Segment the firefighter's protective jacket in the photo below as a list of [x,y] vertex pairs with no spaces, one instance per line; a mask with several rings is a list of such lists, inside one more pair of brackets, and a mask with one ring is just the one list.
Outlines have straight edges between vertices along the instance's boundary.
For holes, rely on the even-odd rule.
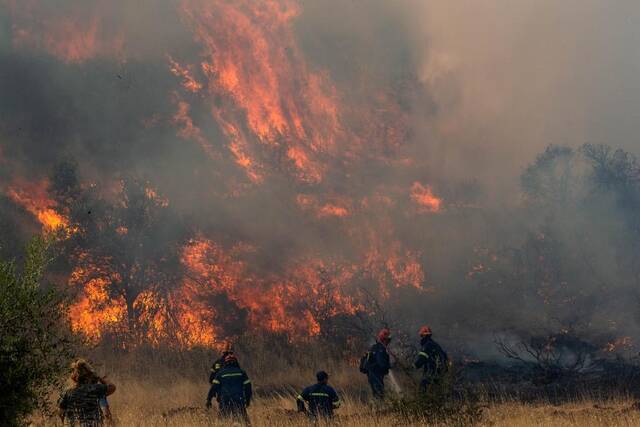
[[372,374],[379,377],[383,377],[389,373],[390,365],[390,360],[389,355],[385,346],[381,342],[377,342],[369,349],[369,360],[367,364],[367,370]]
[[307,402],[309,407],[309,411],[313,416],[328,417],[333,416],[333,409],[340,407],[340,400],[335,390],[327,384],[318,383],[304,389],[297,397],[298,407],[300,410],[304,410],[304,402]]
[[211,367],[209,378],[209,383],[212,384],[215,377],[219,370],[223,367],[224,363],[224,358],[228,355],[233,353],[229,351],[226,351],[222,353],[222,355],[216,360],[215,360]]
[[429,377],[438,375],[446,371],[448,367],[448,357],[445,351],[430,336],[426,336],[421,341],[421,349],[417,356],[414,365],[417,369],[423,368],[423,377]]
[[232,365],[226,366],[219,370],[212,381],[212,384],[207,399],[209,403],[214,396],[220,403],[231,402],[243,405],[248,406],[252,397],[252,385],[245,371],[240,368],[236,363]]

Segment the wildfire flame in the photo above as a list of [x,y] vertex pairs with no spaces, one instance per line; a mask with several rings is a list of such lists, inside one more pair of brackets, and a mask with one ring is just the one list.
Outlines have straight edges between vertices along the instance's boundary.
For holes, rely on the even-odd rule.
[[100,11],[90,11],[94,14],[90,16],[76,16],[72,14],[62,16],[58,14],[52,15],[45,13],[41,2],[37,0],[8,0],[8,6],[13,16],[13,45],[20,47],[28,47],[45,51],[67,63],[81,63],[100,55],[105,55],[122,58],[124,49],[124,36],[120,31],[114,36],[106,37],[107,29],[101,17]]
[[334,197],[329,201],[322,203],[315,196],[301,194],[297,196],[296,201],[299,207],[304,210],[312,211],[319,219],[331,217],[343,218],[350,215],[350,202],[347,198]]
[[[276,174],[285,175],[296,189],[291,203],[311,221],[338,226],[353,247],[354,255],[329,257],[310,250],[285,261],[280,272],[258,272],[251,263],[251,256],[262,249],[248,241],[225,245],[209,235],[201,234],[187,242],[180,251],[184,277],[166,293],[153,283],[129,302],[111,288],[123,278],[105,268],[108,260],[89,260],[73,270],[67,283],[78,295],[70,310],[72,328],[96,343],[109,334],[142,335],[151,343],[175,338],[181,346],[212,346],[231,333],[228,324],[236,322],[257,330],[285,333],[294,338],[321,335],[324,321],[334,316],[353,315],[365,309],[358,299],[357,279],[377,282],[380,298],[389,298],[395,287],[426,289],[421,252],[405,247],[397,237],[385,210],[396,206],[396,198],[407,200],[406,186],[395,193],[381,187],[362,197],[341,193],[327,184],[327,176],[336,169],[343,173],[353,163],[365,165],[372,160],[387,164],[398,160],[390,159],[406,137],[408,120],[398,101],[382,89],[367,93],[364,104],[350,105],[326,71],[308,65],[294,35],[293,22],[301,14],[301,6],[293,0],[179,0],[175,6],[201,52],[198,60],[168,51],[164,59],[178,86],[169,95],[175,111],[168,119],[181,139],[194,142],[211,161],[230,159],[246,179],[246,186],[259,187]],[[37,17],[38,0],[9,1],[16,23],[12,29],[14,45],[47,51],[65,63],[78,64],[98,56],[123,59],[126,40],[118,28],[108,37],[107,24],[98,12],[88,19],[81,14],[47,19]],[[67,220],[56,211],[56,205],[47,195],[47,182],[11,186],[7,195],[39,219],[46,230],[69,226]],[[430,186],[415,181],[408,195],[420,212],[441,212],[443,205]],[[224,137],[223,144],[215,143],[198,114],[194,103],[205,104],[209,116]],[[164,209],[171,203],[156,190],[148,188],[145,196]],[[117,225],[115,234],[124,238],[131,232],[126,226]],[[131,321],[131,310],[140,313],[134,326]],[[148,127],[162,119],[155,117],[146,122]],[[400,163],[409,167],[413,162],[400,159]]]
[[[317,157],[331,153],[341,132],[338,115],[336,90],[322,73],[309,70],[294,39],[291,22],[300,12],[298,5],[291,1],[225,1],[181,0],[181,11],[193,30],[196,38],[202,45],[204,59],[198,66],[206,82],[206,90],[211,98],[228,99],[228,103],[212,106],[212,114],[230,141],[229,148],[237,163],[252,181],[260,183],[262,163],[258,160],[259,147],[253,147],[253,137],[261,145],[282,150],[301,182],[318,183],[323,179],[324,167]],[[182,65],[171,58],[170,65],[173,72],[182,78],[182,85],[188,92],[198,92],[202,87],[189,70],[196,69],[194,65]]]
[[425,186],[417,181],[412,184],[410,196],[413,202],[419,206],[420,211],[434,213],[440,211],[442,206],[442,200],[435,196],[430,186]]
[[60,228],[65,228],[68,224],[66,219],[55,211],[55,202],[48,197],[47,190],[48,185],[47,181],[43,181],[31,183],[26,181],[22,181],[9,187],[6,193],[9,198],[32,214],[39,221],[42,226],[44,231],[53,231]]

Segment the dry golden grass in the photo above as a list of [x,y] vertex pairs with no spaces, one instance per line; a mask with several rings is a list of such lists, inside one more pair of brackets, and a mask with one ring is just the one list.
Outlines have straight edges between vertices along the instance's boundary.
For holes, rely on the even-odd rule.
[[[205,380],[201,382],[177,377],[168,382],[164,379],[136,379],[114,376],[113,380],[118,386],[116,393],[110,397],[110,403],[118,426],[203,426],[230,425],[229,421],[217,419],[215,410],[208,411],[203,408],[208,387]],[[633,400],[618,399],[604,402],[585,400],[556,406],[549,404],[537,404],[505,403],[490,405],[486,408],[481,426],[507,426],[511,427],[542,426],[640,426],[640,410],[635,409]],[[296,413],[293,393],[283,391],[270,397],[257,397],[249,411],[253,426],[279,426],[286,427],[309,424],[304,416]],[[372,406],[358,398],[343,396],[344,405],[339,410],[339,426],[373,426],[430,425],[426,420],[406,421],[388,414],[376,414]],[[35,425],[53,425],[55,420],[39,420]],[[442,425],[453,426],[461,425],[454,420]],[[366,389],[364,378],[358,378],[361,386]]]
[[[230,425],[229,421],[217,419],[216,409],[207,411],[204,406],[208,388],[207,380],[209,366],[214,355],[208,352],[178,355],[154,351],[111,355],[105,352],[95,356],[99,372],[108,374],[109,379],[117,385],[117,392],[108,399],[118,426],[205,426]],[[243,351],[243,366],[253,381],[256,397],[249,411],[253,426],[283,426],[310,425],[303,415],[296,413],[294,395],[303,387],[313,382],[315,370],[324,369],[331,374],[331,383],[339,392],[344,403],[338,411],[340,426],[383,426],[434,425],[426,420],[407,421],[386,413],[377,413],[367,399],[370,394],[366,379],[355,366],[330,360],[313,351],[295,356],[296,365],[285,357],[273,356],[266,347]],[[555,426],[640,426],[640,410],[631,399],[621,398],[604,401],[593,398],[557,405],[548,403],[524,404],[505,399],[505,403],[494,403],[486,405],[480,426],[504,427]],[[396,372],[395,378],[406,391],[416,386],[409,377]],[[35,417],[33,426],[55,425],[57,420],[51,418]],[[440,426],[462,426],[461,422],[451,421]]]
[[621,399],[607,402],[581,401],[557,406],[540,404],[536,405],[524,405],[520,403],[510,403],[493,406],[488,408],[486,416],[486,425],[522,427],[529,426],[620,426],[640,426],[640,410],[634,408],[634,402]]

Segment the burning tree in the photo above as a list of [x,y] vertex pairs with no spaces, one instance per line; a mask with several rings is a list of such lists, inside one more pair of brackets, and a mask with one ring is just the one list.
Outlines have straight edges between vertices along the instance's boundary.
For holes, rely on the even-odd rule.
[[73,328],[97,339],[103,333],[102,322],[113,325],[112,333],[122,334],[135,342],[148,335],[158,337],[166,333],[161,322],[157,322],[158,317],[166,316],[168,293],[181,277],[179,249],[186,236],[185,229],[172,214],[166,201],[150,188],[148,182],[127,175],[113,184],[112,188],[94,185],[82,185],[78,179],[76,166],[68,161],[57,166],[51,179],[51,191],[57,203],[57,211],[68,220],[67,236],[61,241],[71,274],[70,281],[81,296],[79,305],[71,310]]

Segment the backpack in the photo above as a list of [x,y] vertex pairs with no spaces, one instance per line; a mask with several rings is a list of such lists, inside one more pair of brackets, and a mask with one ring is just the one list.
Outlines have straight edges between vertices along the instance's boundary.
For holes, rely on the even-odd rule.
[[359,371],[364,374],[368,374],[369,369],[370,365],[371,352],[369,351],[368,351],[361,357],[359,367]]

